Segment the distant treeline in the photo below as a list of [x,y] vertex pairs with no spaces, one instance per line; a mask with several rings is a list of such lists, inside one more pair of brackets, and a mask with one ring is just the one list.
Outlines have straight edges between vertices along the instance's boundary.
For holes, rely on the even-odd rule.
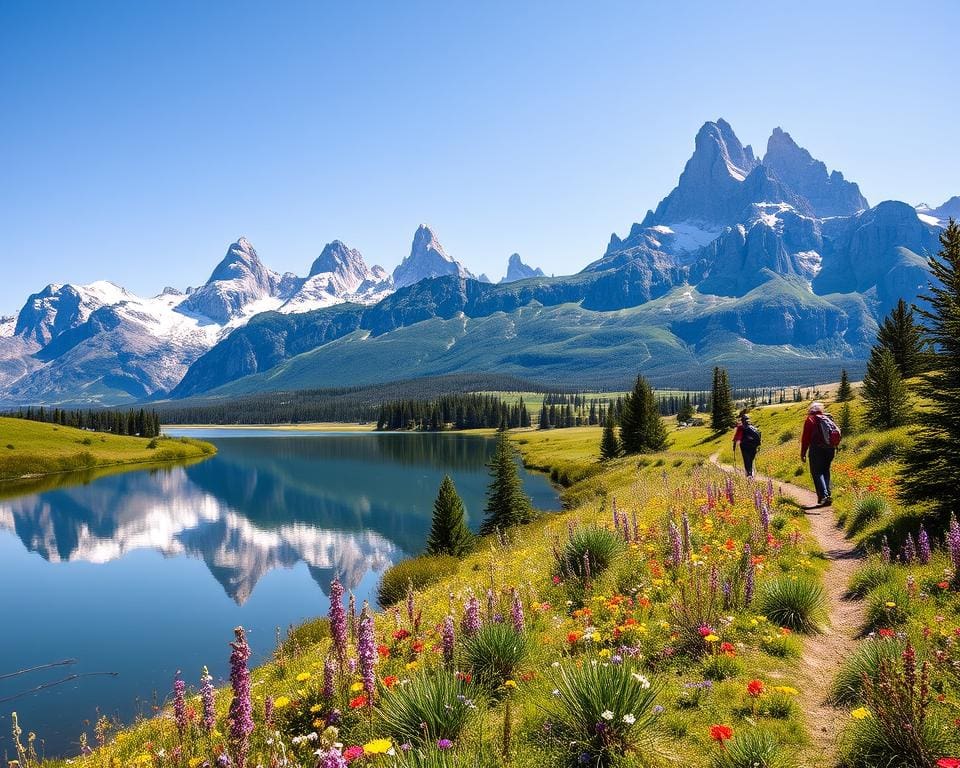
[[541,385],[512,376],[495,374],[457,374],[363,386],[260,393],[224,399],[195,399],[154,404],[164,424],[262,424],[324,422],[372,422],[378,419],[381,404],[403,400],[432,401],[443,396],[476,392],[542,392],[546,389]]
[[381,404],[377,420],[377,430],[408,430],[439,431],[451,426],[455,429],[504,428],[530,427],[530,418],[522,397],[517,403],[511,404],[494,395],[465,394],[443,396],[434,400],[398,400]]
[[159,416],[156,411],[148,411],[143,408],[126,410],[45,408],[44,406],[31,406],[3,414],[11,417],[52,424],[120,435],[138,436],[151,438],[159,436],[161,427]]

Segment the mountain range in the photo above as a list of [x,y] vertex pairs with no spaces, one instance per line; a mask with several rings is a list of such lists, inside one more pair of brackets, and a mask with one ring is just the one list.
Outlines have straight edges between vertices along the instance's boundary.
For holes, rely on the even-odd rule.
[[612,234],[604,252],[577,274],[550,278],[512,254],[504,280],[495,285],[448,254],[431,228],[419,226],[408,254],[391,275],[339,241],[326,245],[304,278],[270,271],[244,237],[232,244],[203,287],[182,292],[170,288],[146,300],[106,281],[84,286],[52,284],[30,297],[16,316],[0,318],[0,403],[112,404],[142,400],[368,384],[456,372],[497,372],[574,386],[622,387],[638,369],[663,385],[699,385],[714,363],[732,367],[739,384],[820,381],[836,376],[841,366],[860,370],[881,318],[901,298],[916,302],[930,280],[927,259],[938,250],[938,233],[950,217],[960,215],[960,196],[936,208],[888,200],[871,207],[857,185],[812,156],[779,127],[773,130],[761,159],[722,119],[702,125],[676,187],[622,237]]

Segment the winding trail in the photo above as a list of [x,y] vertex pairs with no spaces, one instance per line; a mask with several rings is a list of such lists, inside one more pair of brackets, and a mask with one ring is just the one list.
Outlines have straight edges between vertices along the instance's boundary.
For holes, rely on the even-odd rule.
[[[823,584],[827,604],[828,624],[821,634],[805,637],[798,671],[799,703],[806,717],[814,748],[810,752],[808,765],[812,768],[835,766],[837,740],[847,713],[831,706],[826,702],[830,684],[841,663],[854,649],[865,618],[863,602],[845,599],[846,586],[863,557],[837,526],[831,508],[809,510],[817,501],[815,492],[770,477],[778,487],[781,494],[792,498],[806,509],[804,513],[810,522],[813,534],[824,553],[827,563],[823,576]],[[736,467],[719,463],[719,453],[714,453],[709,460],[726,472],[737,472]],[[757,479],[766,483],[767,476],[756,474]]]

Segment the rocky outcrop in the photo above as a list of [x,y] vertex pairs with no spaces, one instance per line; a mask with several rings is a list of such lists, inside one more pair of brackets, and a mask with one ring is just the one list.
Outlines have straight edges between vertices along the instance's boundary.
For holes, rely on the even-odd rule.
[[507,269],[505,276],[501,279],[500,283],[507,283],[534,277],[544,277],[544,272],[539,268],[534,268],[523,263],[519,254],[515,253],[509,257]]

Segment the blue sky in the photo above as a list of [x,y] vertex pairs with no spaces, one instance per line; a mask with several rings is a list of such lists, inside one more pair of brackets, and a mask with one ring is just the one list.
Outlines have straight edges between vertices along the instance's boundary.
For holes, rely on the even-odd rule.
[[761,154],[772,127],[780,125],[817,156],[858,183],[872,204],[890,198],[937,204],[960,191],[960,161],[955,150],[960,106],[950,94],[958,74],[952,34],[960,21],[960,3],[931,1],[917,8],[901,2],[718,3],[513,3],[131,2],[0,0],[0,314],[18,309],[28,294],[51,282],[112,280],[144,295],[203,282],[234,238],[245,234],[271,268],[304,274],[325,243],[338,237],[391,270],[407,253],[416,225],[430,222],[447,249],[473,270],[499,279],[512,252],[556,275],[577,271],[602,253],[612,231],[623,233],[674,186],[702,122],[722,116]]

